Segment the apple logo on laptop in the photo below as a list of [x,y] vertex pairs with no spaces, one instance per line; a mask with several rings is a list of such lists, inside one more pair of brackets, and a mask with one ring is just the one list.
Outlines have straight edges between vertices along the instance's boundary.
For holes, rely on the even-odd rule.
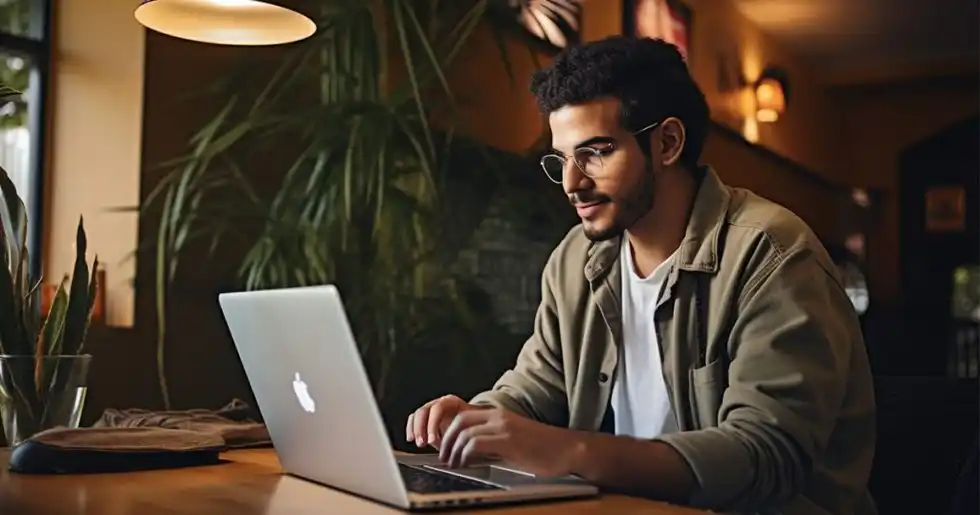
[[315,400],[310,396],[307,384],[301,379],[300,374],[296,371],[293,383],[293,388],[300,405],[307,413],[315,413]]

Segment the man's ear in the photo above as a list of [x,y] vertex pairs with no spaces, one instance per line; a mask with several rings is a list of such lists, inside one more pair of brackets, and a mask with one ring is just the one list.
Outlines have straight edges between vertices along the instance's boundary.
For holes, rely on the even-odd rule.
[[675,117],[669,117],[662,122],[660,131],[662,140],[660,148],[660,160],[664,166],[668,166],[678,163],[686,142],[686,131],[683,122],[679,119]]

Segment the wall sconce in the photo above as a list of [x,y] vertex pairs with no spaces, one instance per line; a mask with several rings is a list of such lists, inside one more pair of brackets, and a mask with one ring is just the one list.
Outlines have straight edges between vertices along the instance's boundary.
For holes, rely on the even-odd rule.
[[311,19],[297,12],[284,7],[256,0],[143,0],[135,12],[136,20],[147,28],[178,38],[212,44],[253,46],[286,44],[304,39],[315,33],[316,25]]
[[788,103],[788,76],[782,69],[774,67],[767,67],[762,73],[754,85],[756,105],[756,120],[761,123],[771,123],[777,121],[784,112]]

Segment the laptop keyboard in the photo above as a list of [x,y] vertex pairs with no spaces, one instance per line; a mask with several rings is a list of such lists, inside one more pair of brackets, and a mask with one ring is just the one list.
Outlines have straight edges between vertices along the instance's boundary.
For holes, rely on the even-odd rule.
[[441,473],[423,468],[399,464],[399,469],[408,491],[425,494],[467,491],[503,490],[503,488],[482,482],[445,473]]

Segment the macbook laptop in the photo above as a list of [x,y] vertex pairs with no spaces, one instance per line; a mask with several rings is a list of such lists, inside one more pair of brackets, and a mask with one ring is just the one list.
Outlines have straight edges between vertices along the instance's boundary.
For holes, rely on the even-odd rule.
[[434,454],[402,454],[394,452],[337,289],[330,286],[321,286],[219,294],[219,303],[284,471],[289,474],[403,509],[412,510],[574,498],[595,495],[597,488],[575,477],[543,479],[527,474],[501,463],[489,463],[454,469],[444,468]]

